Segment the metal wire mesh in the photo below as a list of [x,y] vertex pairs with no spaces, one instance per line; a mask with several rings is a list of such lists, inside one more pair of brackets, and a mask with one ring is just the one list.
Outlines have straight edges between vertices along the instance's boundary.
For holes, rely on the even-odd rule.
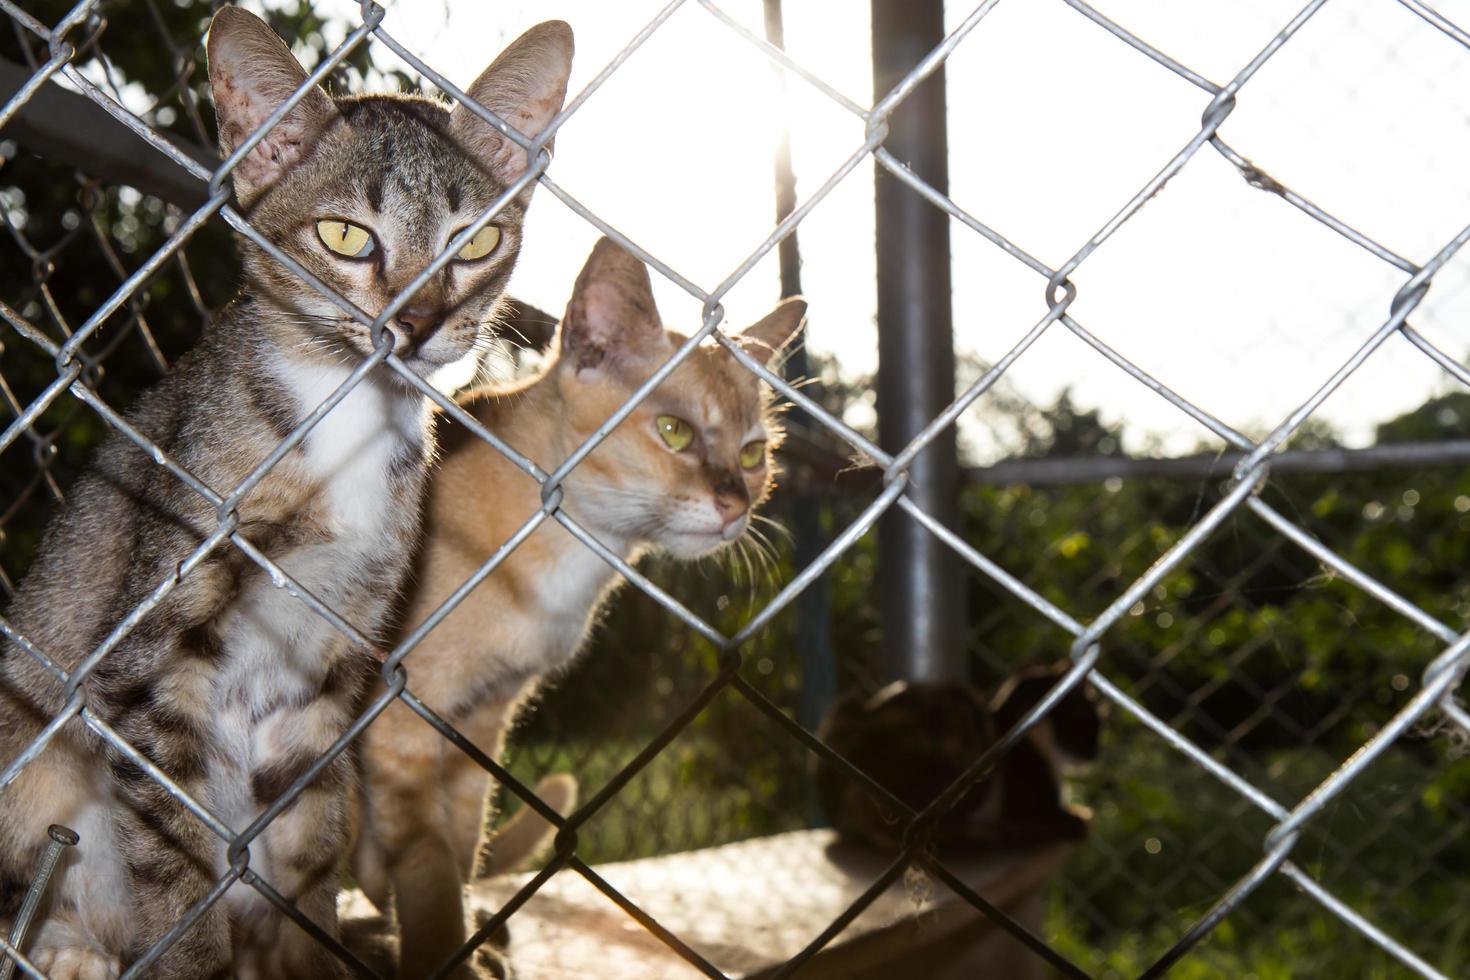
[[[53,673],[67,693],[67,706],[21,756],[6,763],[0,786],[8,785],[68,720],[79,719],[163,786],[227,844],[230,867],[213,888],[126,976],[139,976],[237,880],[253,888],[363,975],[372,972],[251,870],[248,848],[270,822],[395,699],[401,700],[513,792],[560,827],[554,858],[461,950],[463,960],[552,876],[566,868],[584,877],[706,976],[722,976],[715,965],[620,894],[578,854],[578,833],[718,698],[740,698],[803,749],[823,755],[911,820],[905,848],[859,898],[780,970],[788,976],[832,940],[911,865],[921,867],[1065,975],[1087,976],[1080,967],[975,893],[924,846],[928,827],[1076,686],[1087,681],[1129,718],[1233,794],[1241,809],[1260,811],[1266,827],[1258,862],[1238,881],[1217,880],[1212,903],[1142,975],[1158,976],[1184,956],[1264,883],[1278,875],[1414,973],[1444,975],[1303,870],[1293,853],[1327,803],[1346,795],[1394,741],[1434,713],[1470,733],[1470,716],[1455,697],[1470,661],[1470,639],[1345,557],[1265,498],[1278,454],[1327,398],[1396,334],[1462,383],[1470,383],[1470,370],[1415,330],[1409,321],[1439,273],[1470,237],[1470,225],[1421,263],[1397,254],[1284,185],[1221,139],[1218,132],[1252,79],[1326,2],[1310,1],[1229,81],[1222,85],[1185,66],[1080,0],[1063,0],[1079,14],[1203,93],[1202,121],[1158,172],[1070,257],[1054,267],[1034,257],[927,184],[884,148],[890,116],[982,23],[999,0],[981,3],[893,89],[868,108],[854,102],[734,19],[713,0],[671,0],[534,140],[516,133],[382,29],[383,7],[363,0],[360,21],[312,71],[306,85],[218,167],[209,170],[162,133],[164,100],[172,102],[207,143],[190,88],[192,56],[159,32],[178,68],[172,84],[151,110],[127,109],[99,50],[100,0],[82,0],[54,25],[43,24],[9,0],[0,0],[0,11],[41,50],[27,80],[0,110],[1,127],[58,75],[206,188],[204,203],[169,220],[167,239],[130,272],[99,227],[79,222],[47,246],[33,243],[13,220],[10,232],[33,265],[35,317],[0,304],[0,314],[19,344],[51,364],[38,396],[23,404],[7,383],[0,392],[14,417],[0,437],[0,453],[23,439],[31,445],[35,469],[6,502],[0,525],[62,491],[52,471],[62,424],[55,416],[64,394],[131,439],[218,511],[217,529],[70,673],[1,619],[0,632]],[[363,377],[391,370],[541,483],[543,506],[438,611],[390,652],[382,668],[383,689],[326,753],[247,828],[229,827],[87,709],[83,681],[120,641],[202,561],[218,549],[237,548],[357,645],[371,645],[362,633],[289,576],[239,531],[236,505]],[[994,589],[1038,615],[1069,644],[1072,667],[1047,696],[923,812],[914,813],[793,721],[750,676],[752,646],[782,610],[845,555],[894,506],[907,513],[987,578]],[[1088,330],[1069,312],[1078,295],[1071,276],[1207,145],[1247,179],[1405,275],[1379,328],[1261,441],[1254,441],[1170,389]],[[867,159],[1042,278],[1044,312],[1013,348],[988,368],[906,448],[890,454],[747,354],[722,331],[722,298]],[[958,421],[1045,332],[1066,330],[1241,455],[1225,487],[1162,548],[1142,574],[1116,587],[1090,616],[1049,597],[1033,571],[1003,566],[967,529],[943,526],[910,500],[908,469],[918,453]],[[881,472],[880,489],[813,562],[790,577],[762,607],[723,630],[618,556],[560,508],[565,476],[700,344],[714,342]],[[1134,685],[1114,679],[1128,656],[1123,621],[1177,571],[1199,561],[1222,528],[1244,518],[1270,539],[1270,556],[1297,549],[1421,632],[1439,650],[1423,669],[1415,693],[1339,765],[1288,804],[1261,787],[1261,777],[1206,749],[1183,720],[1153,711]],[[417,643],[525,538],[548,520],[560,524],[661,608],[718,651],[714,666],[669,721],[576,812],[562,819],[412,694],[410,656]],[[533,181],[703,305],[703,325],[593,436],[550,473],[513,450],[402,364],[383,326],[506,202]],[[606,222],[552,179],[546,144],[639,47],[683,5],[696,6],[864,123],[864,137],[847,158],[718,284],[704,288]],[[519,182],[465,230],[385,309],[373,316],[336,295],[255,230],[229,203],[229,172],[299,98],[367,44],[380,44],[525,149],[534,163]],[[123,419],[104,390],[103,364],[114,346],[136,336],[161,370],[166,362],[150,321],[145,289],[167,272],[199,314],[208,314],[182,248],[217,216],[371,331],[376,349],[247,479],[221,493],[209,488]],[[73,329],[46,285],[57,257],[89,237],[120,283]],[[1404,7],[1467,48],[1470,35],[1423,3],[1401,0]],[[0,947],[29,977],[43,975],[2,937]],[[104,344],[101,327],[122,322]],[[89,55],[102,73],[78,68]],[[1268,707],[1278,692],[1257,692]]]

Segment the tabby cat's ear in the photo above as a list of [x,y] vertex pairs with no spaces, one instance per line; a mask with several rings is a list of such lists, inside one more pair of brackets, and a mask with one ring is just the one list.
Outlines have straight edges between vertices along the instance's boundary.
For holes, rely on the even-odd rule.
[[562,362],[571,366],[578,372],[595,371],[608,361],[630,362],[645,359],[664,350],[668,343],[656,308],[648,271],[644,264],[611,240],[605,237],[598,241],[579,276],[561,328]]
[[807,307],[806,301],[799,297],[791,297],[784,300],[771,312],[755,324],[740,332],[737,337],[746,353],[763,365],[768,365],[772,359],[796,334],[802,325]]
[[[548,21],[531,28],[503,51],[466,91],[470,96],[528,138],[538,136],[560,110],[565,99],[574,47],[572,29],[563,21]],[[457,105],[451,112],[451,133],[460,144],[477,156],[506,185],[521,177],[529,165],[526,151],[464,105]]]
[[[238,7],[224,6],[215,14],[209,31],[207,47],[209,75],[216,112],[221,153],[228,157],[308,78],[284,42],[258,17]],[[238,198],[245,204],[311,155],[316,138],[336,114],[332,101],[320,87],[314,86],[233,169],[232,177]]]

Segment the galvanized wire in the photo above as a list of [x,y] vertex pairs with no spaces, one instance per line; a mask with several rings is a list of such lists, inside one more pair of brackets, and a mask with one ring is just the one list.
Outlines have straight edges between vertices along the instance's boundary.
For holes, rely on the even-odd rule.
[[[393,700],[401,700],[474,761],[559,828],[555,858],[473,936],[455,959],[461,963],[556,872],[577,872],[704,975],[723,976],[716,966],[623,895],[577,855],[577,833],[722,692],[733,691],[805,747],[838,767],[909,820],[904,848],[883,874],[777,973],[787,976],[816,954],[910,866],[923,868],[1065,975],[1086,976],[1080,968],[968,887],[925,848],[933,823],[1076,687],[1086,682],[1157,737],[1273,820],[1258,861],[1144,973],[1157,976],[1189,951],[1264,882],[1279,873],[1340,921],[1421,976],[1443,975],[1291,861],[1304,828],[1399,736],[1434,711],[1470,732],[1470,717],[1454,698],[1470,663],[1470,634],[1459,634],[1261,500],[1280,450],[1329,396],[1397,333],[1460,383],[1470,383],[1470,372],[1408,323],[1440,271],[1470,238],[1469,225],[1422,264],[1399,255],[1279,181],[1223,141],[1218,132],[1257,73],[1326,3],[1311,0],[1223,86],[1186,66],[1081,0],[1062,0],[1070,9],[1206,95],[1199,125],[1158,171],[1064,261],[1054,267],[1026,252],[919,177],[884,148],[890,115],[981,26],[999,0],[982,2],[890,91],[868,108],[858,104],[709,0],[690,4],[864,123],[864,136],[829,176],[716,284],[707,289],[629,238],[551,179],[550,139],[686,1],[672,0],[639,31],[536,138],[526,137],[469,96],[382,28],[383,7],[361,0],[359,22],[284,103],[216,168],[205,169],[149,120],[125,108],[106,69],[107,92],[77,68],[100,34],[99,0],[82,0],[50,28],[7,0],[0,0],[0,12],[46,47],[27,82],[0,108],[0,127],[57,75],[208,188],[207,200],[179,221],[165,243],[129,274],[97,225],[90,226],[121,284],[74,330],[51,301],[45,306],[61,339],[2,304],[0,314],[15,336],[54,360],[55,378],[26,405],[4,384],[0,393],[13,418],[0,436],[0,451],[24,436],[34,447],[38,475],[23,492],[59,495],[40,418],[68,392],[216,509],[214,531],[70,672],[2,618],[0,632],[58,678],[68,703],[0,774],[1,792],[73,717],[144,770],[226,844],[230,867],[199,902],[124,975],[138,977],[238,880],[249,885],[363,976],[372,971],[319,929],[250,867],[249,845]],[[139,622],[215,550],[234,547],[354,644],[371,645],[361,630],[284,572],[239,529],[238,504],[369,373],[393,371],[540,483],[543,505],[424,622],[388,653],[382,668],[383,688],[323,755],[247,827],[234,829],[192,798],[86,706],[85,680]],[[1072,667],[1041,701],[928,807],[915,813],[782,712],[743,676],[746,646],[800,593],[828,570],[893,506],[908,513],[988,579],[1054,624],[1070,644]],[[1191,559],[1227,520],[1252,513],[1270,529],[1442,644],[1443,652],[1425,667],[1418,692],[1366,743],[1293,807],[1283,804],[1159,717],[1108,677],[1106,642],[1121,618],[1174,569]],[[1272,194],[1406,276],[1379,327],[1259,443],[1184,398],[1085,328],[1069,311],[1078,295],[1071,276],[1208,144],[1252,186]],[[1148,569],[1087,622],[1057,605],[917,506],[908,493],[909,465],[1059,323],[1123,372],[1241,454],[1225,491]],[[1042,315],[1017,343],[898,453],[886,453],[721,333],[723,297],[867,159],[1043,279]],[[570,472],[701,344],[712,342],[882,472],[882,488],[857,517],[734,633],[727,636],[632,566],[562,509],[562,484]],[[718,670],[649,743],[576,811],[564,819],[415,696],[410,686],[412,649],[547,520],[558,522],[630,583],[721,651]],[[499,439],[408,369],[394,352],[386,322],[516,195],[536,183],[703,305],[703,325],[582,444],[549,473]],[[458,103],[523,147],[530,164],[524,175],[456,237],[380,312],[363,311],[312,276],[229,205],[228,178],[234,167],[296,103],[363,44],[382,44]],[[102,354],[86,348],[101,326],[121,311],[163,369],[140,293],[172,263],[180,269],[202,313],[181,248],[215,215],[371,332],[375,350],[235,487],[209,487],[110,407],[97,389]],[[150,0],[153,21],[179,73],[173,88],[202,139],[188,84],[193,59],[167,35]],[[48,263],[72,238],[38,248],[12,220],[10,234],[31,259],[43,294]],[[1406,9],[1468,48],[1470,35],[1425,3],[1399,0]],[[33,977],[35,967],[0,938],[0,948]]]

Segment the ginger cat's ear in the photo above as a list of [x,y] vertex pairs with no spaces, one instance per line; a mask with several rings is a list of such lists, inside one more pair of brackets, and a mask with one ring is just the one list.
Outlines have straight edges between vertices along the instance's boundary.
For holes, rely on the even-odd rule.
[[[266,23],[252,13],[237,7],[224,6],[215,14],[208,34],[207,49],[209,75],[216,112],[221,153],[227,156],[243,143],[307,79],[307,74],[284,43]],[[311,155],[316,139],[337,113],[333,102],[319,86],[314,86],[232,170],[233,184],[242,203],[246,203]]]
[[667,338],[655,305],[649,274],[644,264],[605,236],[597,242],[579,276],[561,328],[562,363],[572,366],[577,372],[596,371],[609,362],[639,362],[666,350]]
[[[531,28],[505,49],[466,91],[471,97],[527,137],[538,136],[560,110],[565,99],[574,47],[572,29],[563,21],[548,21]],[[450,114],[451,133],[458,142],[482,160],[500,180],[509,185],[524,174],[529,165],[525,150],[472,110],[459,103]]]
[[800,297],[791,297],[784,300],[771,312],[755,324],[740,332],[737,337],[746,353],[765,366],[774,358],[796,334],[802,325],[807,307],[806,301]]

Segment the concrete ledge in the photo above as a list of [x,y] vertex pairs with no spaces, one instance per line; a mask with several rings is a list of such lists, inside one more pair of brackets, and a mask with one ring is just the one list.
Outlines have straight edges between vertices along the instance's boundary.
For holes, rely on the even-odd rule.
[[[769,976],[810,942],[879,876],[887,864],[879,855],[838,846],[831,831],[800,831],[656,858],[603,865],[594,869],[611,885],[729,976],[755,980]],[[887,890],[801,971],[801,978],[893,977],[898,969],[932,980],[981,974],[1019,979],[1046,976],[1042,961],[943,885],[913,871]],[[588,977],[635,977],[641,980],[686,980],[696,974],[692,967],[573,870],[558,873],[510,918],[511,955],[519,980],[584,980]],[[947,860],[946,866],[989,901],[1036,931],[1044,911],[1044,885],[1072,848],[1061,843],[1012,853]],[[531,876],[518,874],[475,884],[468,893],[473,910],[495,913]],[[343,897],[345,932],[362,937],[373,931],[371,907],[359,894]]]

